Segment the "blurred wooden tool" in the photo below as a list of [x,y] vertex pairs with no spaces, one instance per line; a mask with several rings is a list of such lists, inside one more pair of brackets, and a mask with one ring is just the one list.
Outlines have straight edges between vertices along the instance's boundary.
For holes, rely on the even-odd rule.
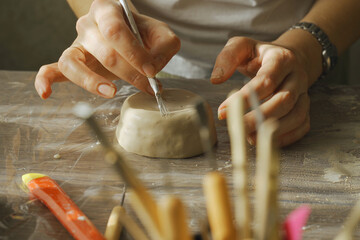
[[123,204],[125,196],[126,189],[124,189],[121,205],[115,206],[112,211],[109,219],[105,233],[105,238],[108,240],[119,240],[121,235],[122,229],[123,228],[125,228],[130,235],[134,240],[148,240],[148,238],[141,228],[138,225],[134,220],[133,218],[128,215],[123,207]]
[[244,239],[251,238],[251,219],[249,198],[248,189],[248,181],[247,158],[247,152],[246,133],[244,121],[244,101],[242,95],[234,95],[229,103],[227,110],[227,121],[231,144],[231,151],[233,170],[233,183],[235,195],[235,212],[237,239],[243,240]]
[[123,226],[122,226],[120,218],[121,219],[122,218],[124,214],[126,214],[125,210],[122,206],[118,205],[113,208],[108,221],[105,233],[104,235],[107,240],[119,240],[121,235]]
[[272,119],[267,119],[260,127],[257,134],[257,155],[255,183],[256,184],[255,195],[255,221],[254,234],[256,240],[273,240],[280,239],[279,217],[277,201],[277,187],[278,183],[279,161],[278,153],[275,149],[274,142],[275,133],[278,127],[278,123]]
[[136,176],[135,172],[128,166],[123,158],[120,154],[106,138],[92,115],[93,111],[89,104],[81,102],[74,107],[73,111],[75,115],[85,120],[94,132],[95,133],[103,148],[105,153],[105,160],[114,167],[130,189],[129,192],[130,204],[146,228],[152,239],[157,240],[161,239],[161,228],[158,215],[158,206],[150,194],[139,179]]
[[159,214],[161,222],[164,240],[190,240],[191,238],[187,224],[186,218],[187,218],[185,209],[180,199],[173,196],[166,196],[161,200],[160,209],[160,214]]
[[230,201],[225,178],[218,172],[211,172],[206,175],[204,179],[203,184],[204,193],[206,201],[207,212],[209,220],[211,232],[214,240],[235,240],[235,227],[233,223],[233,218]]
[[126,214],[125,210],[123,207],[124,202],[126,193],[126,184],[124,184],[124,186],[120,205],[115,206],[112,211],[109,218],[105,232],[105,235],[104,235],[107,240],[119,240],[121,235],[123,226],[122,226],[120,218],[122,217],[122,215]]
[[212,148],[211,138],[210,137],[209,120],[205,103],[202,99],[199,99],[197,103],[195,104],[195,108],[198,114],[199,133],[205,155],[207,155],[208,161],[209,159],[210,166],[214,171],[217,169],[216,158]]
[[353,238],[354,231],[358,224],[360,220],[360,200],[359,200],[351,211],[350,214],[347,219],[342,230],[341,231],[334,239],[335,240],[352,240]]

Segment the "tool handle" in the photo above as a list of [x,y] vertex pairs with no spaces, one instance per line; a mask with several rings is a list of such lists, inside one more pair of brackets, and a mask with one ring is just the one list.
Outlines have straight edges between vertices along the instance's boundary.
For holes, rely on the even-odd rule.
[[268,119],[262,123],[257,134],[256,170],[255,179],[255,209],[254,218],[255,222],[254,231],[254,235],[255,239],[266,239],[273,240],[280,239],[279,232],[279,212],[277,200],[279,165],[279,159],[278,152],[276,148],[276,131],[278,127],[278,122],[274,119]]
[[353,208],[350,213],[347,219],[344,224],[344,228],[341,231],[334,239],[335,240],[353,239],[354,231],[360,220],[360,199]]
[[133,33],[142,46],[143,48],[144,46],[144,45],[140,34],[135,21],[133,17],[132,13],[128,5],[126,0],[119,0],[123,8],[128,21],[130,25],[130,27]]
[[235,200],[235,210],[236,228],[238,239],[242,239],[251,238],[251,219],[248,186],[248,178],[247,155],[246,132],[244,117],[245,109],[243,96],[238,94],[232,97],[227,109],[227,121],[231,145],[231,152],[233,167],[233,181]]
[[84,240],[88,239],[95,240],[103,240],[104,238],[102,235],[85,215],[55,181],[49,177],[44,175],[38,175],[38,177],[34,179],[28,179],[27,186],[32,194],[44,204],[55,216],[68,231],[75,239]]
[[161,206],[159,217],[160,215],[161,217],[160,219],[163,232],[164,240],[189,240],[191,239],[189,231],[186,220],[186,214],[184,206],[181,201],[181,200],[173,196],[167,196],[162,199],[160,206]]
[[123,227],[120,221],[120,219],[125,213],[125,209],[121,206],[115,206],[112,210],[112,211],[108,220],[107,225],[104,236],[105,236],[106,240],[118,240],[120,237],[122,230]]
[[133,209],[140,220],[153,240],[158,240],[162,239],[161,227],[159,219],[158,211],[158,207],[156,203],[150,194],[146,190],[143,186],[139,186],[135,189],[130,189],[129,192],[130,203]]
[[235,227],[233,223],[233,218],[229,196],[225,178],[218,172],[209,172],[205,177],[203,183],[204,192],[206,200],[207,213],[208,215],[211,232],[214,240],[230,240],[235,239]]
[[114,207],[109,218],[107,226],[105,233],[105,236],[106,240],[119,240],[121,235],[122,230],[124,227],[134,240],[148,240],[148,238],[143,231],[134,220],[134,219],[127,214],[125,210],[122,206],[119,205]]

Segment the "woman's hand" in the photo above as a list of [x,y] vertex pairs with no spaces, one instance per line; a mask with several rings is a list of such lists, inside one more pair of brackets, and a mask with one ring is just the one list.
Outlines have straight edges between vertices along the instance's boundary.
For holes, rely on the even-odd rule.
[[111,80],[121,79],[126,81],[143,91],[153,94],[146,76],[154,77],[180,49],[180,41],[166,24],[151,18],[133,12],[133,14],[144,43],[145,48],[144,50],[128,26],[121,6],[118,1],[110,0],[95,0],[92,4],[89,13],[78,19],[76,27],[78,36],[72,45],[64,51],[58,62],[41,67],[35,79],[35,87],[39,95],[44,99],[48,98],[52,94],[51,86],[54,82],[71,81],[80,86],[88,91],[106,98],[110,98],[114,96],[116,92],[116,88]]
[[[302,138],[310,130],[310,122],[309,113],[310,99],[307,91],[310,85],[315,81],[308,73],[308,65],[304,59],[304,55],[297,52],[273,43],[262,42],[247,38],[241,37],[235,37],[230,39],[217,58],[211,78],[211,83],[218,84],[224,82],[237,70],[248,77],[252,78],[244,87],[235,94],[242,94],[249,109],[250,88],[255,91],[261,102],[260,109],[265,118],[276,118],[279,122],[279,128],[278,133],[280,146],[288,145]],[[244,118],[246,126],[248,142],[253,145],[256,143],[256,122],[254,110],[245,114]],[[226,119],[226,108],[230,97],[221,104],[218,111],[219,119]],[[320,53],[318,61],[321,63]]]

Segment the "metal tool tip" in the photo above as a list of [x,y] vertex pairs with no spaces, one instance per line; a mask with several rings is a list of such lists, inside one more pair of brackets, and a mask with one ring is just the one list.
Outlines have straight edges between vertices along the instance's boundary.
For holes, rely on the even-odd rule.
[[165,117],[169,115],[169,112],[166,107],[163,100],[160,95],[161,94],[157,94],[156,97],[157,102],[160,113],[162,117]]

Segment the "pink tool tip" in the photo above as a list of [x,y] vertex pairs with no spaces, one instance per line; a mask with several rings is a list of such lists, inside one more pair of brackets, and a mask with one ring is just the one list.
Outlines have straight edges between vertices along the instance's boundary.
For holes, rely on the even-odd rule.
[[302,238],[303,227],[307,224],[306,223],[311,211],[310,207],[306,205],[303,205],[298,208],[290,213],[287,217],[283,225],[283,227],[285,234],[285,239],[288,240],[301,240]]

